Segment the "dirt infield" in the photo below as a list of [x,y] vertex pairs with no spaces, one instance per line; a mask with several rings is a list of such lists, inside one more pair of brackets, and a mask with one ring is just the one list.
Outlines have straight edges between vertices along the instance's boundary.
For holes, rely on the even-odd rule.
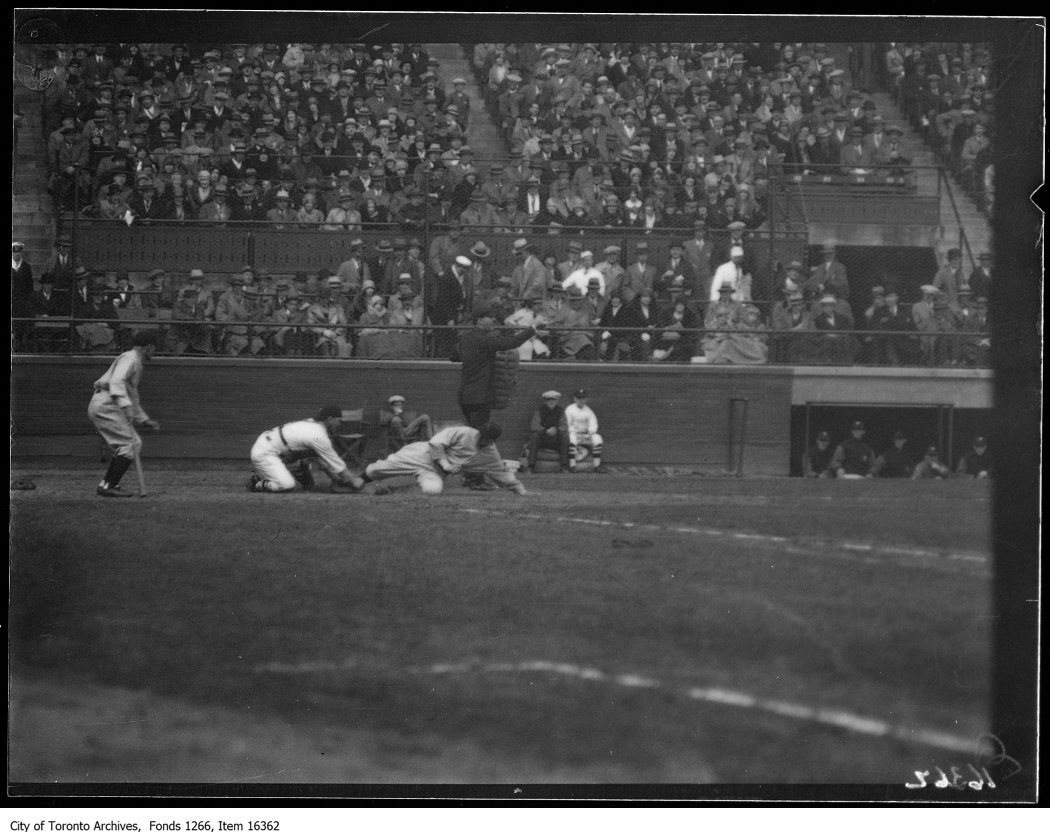
[[35,491],[13,491],[11,778],[28,782],[401,783],[560,783],[897,782],[923,761],[962,751],[987,727],[990,647],[989,484],[973,482],[818,482],[678,476],[524,475],[531,496],[470,492],[454,485],[436,499],[413,492],[382,497],[328,494],[254,495],[242,490],[245,471],[225,465],[163,464],[146,460],[151,497],[111,502],[93,496],[98,466],[27,465],[14,473],[34,479]]

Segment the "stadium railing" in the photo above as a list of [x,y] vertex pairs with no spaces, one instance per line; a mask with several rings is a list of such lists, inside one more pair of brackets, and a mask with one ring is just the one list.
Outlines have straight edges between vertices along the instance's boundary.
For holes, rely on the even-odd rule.
[[[931,332],[911,330],[783,330],[742,326],[682,328],[653,325],[645,327],[561,326],[541,325],[539,337],[550,348],[550,357],[532,359],[538,363],[555,362],[695,363],[870,366],[986,368],[990,366],[990,331]],[[150,329],[158,334],[160,354],[201,357],[285,358],[359,360],[401,359],[448,362],[456,334],[471,327],[461,323],[454,326],[352,323],[336,327],[265,320],[233,321],[174,319],[170,310],[161,310],[156,317],[132,317],[122,320],[79,317],[13,318],[28,325],[25,345],[15,351],[28,354],[111,355],[129,347],[132,332]],[[705,341],[717,335],[762,342],[769,349],[765,360],[723,359],[713,343],[705,347]],[[82,324],[104,325],[113,331],[113,341],[90,347],[87,334],[77,331]],[[566,354],[561,346],[563,335],[585,333],[590,339],[582,354]],[[334,330],[333,344],[341,338],[349,345],[348,355],[339,356],[337,347],[320,347],[320,335],[324,329]],[[184,348],[197,328],[209,333],[210,348],[207,352]],[[680,359],[654,356],[654,350],[670,351],[683,338],[694,344]],[[243,347],[233,352],[227,347],[230,334],[243,339]],[[283,332],[284,344],[279,347],[273,339],[278,330]],[[897,359],[882,360],[892,348]],[[627,346],[620,351],[614,347],[620,341]],[[672,340],[663,337],[667,332],[678,336]]]

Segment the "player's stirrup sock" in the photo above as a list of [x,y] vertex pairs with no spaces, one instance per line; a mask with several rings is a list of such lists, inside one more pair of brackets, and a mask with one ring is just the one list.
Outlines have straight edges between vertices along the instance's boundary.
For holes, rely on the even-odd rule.
[[111,488],[118,485],[122,477],[133,461],[125,456],[114,455],[111,460],[108,468],[103,480],[103,487]]

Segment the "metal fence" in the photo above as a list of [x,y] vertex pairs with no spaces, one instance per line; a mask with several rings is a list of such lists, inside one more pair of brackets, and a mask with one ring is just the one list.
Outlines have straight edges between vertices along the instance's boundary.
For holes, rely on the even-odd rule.
[[[990,368],[990,332],[977,330],[938,332],[907,330],[780,330],[742,325],[684,328],[663,323],[644,327],[544,326],[537,336],[548,352],[524,357],[535,361],[703,364],[755,364]],[[146,313],[117,320],[81,317],[13,318],[23,340],[14,351],[35,354],[112,355],[130,347],[133,333],[145,330],[156,333],[159,353],[208,357],[246,357],[328,358],[350,360],[407,359],[453,361],[457,333],[471,327],[398,324],[348,324],[332,327],[311,323],[278,322],[266,320],[228,321],[173,319],[171,310],[160,309],[151,317]]]

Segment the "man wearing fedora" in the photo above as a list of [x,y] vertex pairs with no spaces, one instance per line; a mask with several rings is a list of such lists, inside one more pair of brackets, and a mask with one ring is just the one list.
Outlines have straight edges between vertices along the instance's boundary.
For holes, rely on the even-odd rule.
[[550,288],[549,284],[550,276],[540,259],[536,256],[534,243],[525,237],[514,240],[513,249],[518,262],[514,269],[511,277],[513,285],[512,290],[515,297],[525,300],[530,300],[536,298],[546,299]]
[[355,291],[360,289],[364,281],[373,279],[371,269],[364,257],[364,241],[360,238],[353,238],[350,243],[350,256],[337,266],[336,275],[348,289]]
[[201,325],[206,321],[214,321],[215,311],[215,300],[210,290],[205,286],[203,269],[194,268],[189,271],[189,283],[181,289],[172,311],[172,321],[180,320],[193,321],[194,325],[173,325],[171,331],[174,353],[179,354],[187,353],[206,354],[212,353],[212,327]]
[[332,276],[326,279],[323,296],[309,308],[307,315],[307,323],[313,327],[316,338],[314,348],[321,356],[347,358],[350,354],[350,345],[346,337],[347,316],[339,297],[344,287],[341,279],[337,276]]
[[827,243],[822,246],[822,263],[812,268],[810,276],[802,286],[803,291],[816,295],[833,291],[838,298],[848,301],[849,297],[849,286],[846,267],[836,259],[836,246],[831,243]]
[[216,301],[215,321],[226,324],[221,335],[221,348],[227,355],[238,356],[248,348],[253,355],[264,349],[265,343],[260,336],[261,330],[252,331],[250,339],[247,323],[261,319],[256,306],[247,295],[245,291],[245,279],[240,275],[236,275],[229,279],[229,287]]

